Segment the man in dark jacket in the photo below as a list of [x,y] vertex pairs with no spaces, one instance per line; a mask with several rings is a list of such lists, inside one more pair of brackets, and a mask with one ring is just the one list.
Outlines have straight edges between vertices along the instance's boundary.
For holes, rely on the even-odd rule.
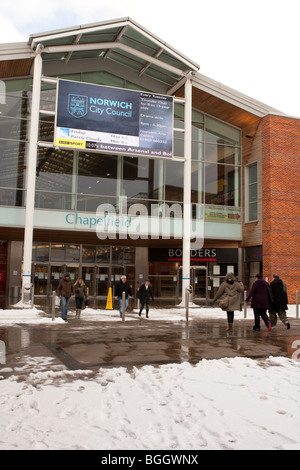
[[127,309],[129,300],[132,296],[132,292],[131,287],[125,275],[121,276],[121,280],[117,283],[115,293],[115,299],[117,299],[118,297],[119,303],[119,307],[120,317],[122,317],[122,295],[124,291],[125,293],[125,309]]
[[74,295],[74,285],[70,277],[70,273],[66,273],[64,277],[60,280],[57,290],[57,295],[62,297],[61,298],[62,304],[61,316],[63,320],[67,322],[67,314],[69,302],[72,295]]
[[272,326],[267,315],[267,310],[269,307],[269,284],[263,279],[261,274],[257,274],[256,279],[248,296],[245,301],[248,302],[252,298],[251,305],[254,311],[255,323],[253,330],[256,331],[260,331],[260,317],[262,318],[266,326],[270,331]]
[[273,327],[277,325],[277,314],[284,325],[290,330],[290,324],[287,318],[286,311],[288,308],[288,302],[287,289],[285,283],[280,279],[278,275],[273,275],[273,280],[270,285],[270,307],[269,311],[270,315],[270,320]]
[[145,305],[146,305],[146,318],[149,318],[149,306],[150,298],[154,299],[152,291],[152,287],[149,280],[147,279],[144,284],[141,285],[138,292],[138,297],[140,300],[140,308],[139,315],[140,317],[143,310]]

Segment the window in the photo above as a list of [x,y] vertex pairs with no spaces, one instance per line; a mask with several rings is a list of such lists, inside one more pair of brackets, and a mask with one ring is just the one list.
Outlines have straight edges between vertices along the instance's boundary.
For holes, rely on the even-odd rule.
[[249,222],[258,221],[258,166],[257,162],[256,162],[245,167],[245,221]]

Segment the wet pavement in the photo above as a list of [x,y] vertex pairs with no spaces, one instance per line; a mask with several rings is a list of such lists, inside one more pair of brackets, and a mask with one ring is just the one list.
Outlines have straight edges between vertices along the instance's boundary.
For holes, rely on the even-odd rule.
[[80,320],[70,317],[68,323],[24,324],[0,325],[0,344],[5,345],[5,361],[0,362],[0,377],[6,378],[11,375],[27,376],[31,373],[55,371],[77,371],[77,373],[97,372],[99,368],[116,367],[138,367],[146,365],[155,365],[188,362],[192,364],[204,359],[217,359],[229,357],[243,357],[262,359],[272,356],[294,357],[300,347],[300,320],[291,320],[291,330],[287,330],[281,322],[270,333],[265,327],[259,332],[252,331],[253,320],[235,320],[233,334],[227,333],[227,320],[194,319],[188,322],[174,322],[153,320],[142,317],[130,322],[103,322]]

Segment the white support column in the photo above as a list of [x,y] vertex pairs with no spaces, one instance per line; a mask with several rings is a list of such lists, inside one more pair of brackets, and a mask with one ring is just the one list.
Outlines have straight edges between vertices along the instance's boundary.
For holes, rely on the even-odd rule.
[[33,242],[33,230],[34,208],[35,195],[36,173],[37,152],[39,121],[40,100],[42,71],[42,59],[41,55],[42,49],[38,44],[37,49],[37,54],[34,61],[33,83],[32,98],[32,104],[29,139],[29,145],[27,161],[26,195],[25,229],[24,242],[23,267],[22,288],[22,302],[24,299],[24,286],[31,283],[32,248]]
[[185,85],[185,129],[184,152],[184,204],[183,227],[183,246],[182,253],[183,257],[182,264],[182,303],[185,304],[185,294],[186,290],[190,285],[190,250],[191,244],[190,240],[191,234],[191,168],[192,146],[192,84],[190,78],[187,78]]

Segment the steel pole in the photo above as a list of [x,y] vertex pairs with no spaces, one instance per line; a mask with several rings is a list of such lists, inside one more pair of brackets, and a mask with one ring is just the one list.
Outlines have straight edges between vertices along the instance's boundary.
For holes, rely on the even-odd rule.
[[189,288],[190,282],[190,248],[191,244],[190,240],[191,234],[191,168],[192,146],[192,86],[191,79],[187,78],[185,85],[185,130],[184,149],[185,147],[184,156],[184,205],[183,222],[182,235],[183,239],[182,258],[182,302],[184,301],[186,289]]
[[42,65],[42,59],[41,54],[43,46],[37,45],[37,54],[34,60],[33,85],[32,96],[31,118],[30,123],[29,142],[28,159],[26,183],[26,201],[25,222],[24,245],[23,265],[22,288],[22,302],[24,299],[24,285],[31,282],[32,247],[33,241],[34,206],[35,196],[36,173],[37,151],[38,140],[39,122],[40,99],[41,91]]

